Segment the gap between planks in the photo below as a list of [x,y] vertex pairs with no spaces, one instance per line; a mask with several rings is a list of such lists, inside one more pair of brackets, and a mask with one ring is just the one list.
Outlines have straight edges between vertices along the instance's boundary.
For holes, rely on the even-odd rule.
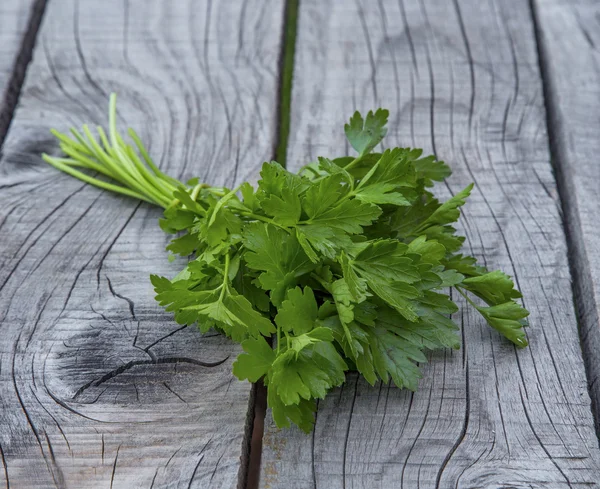
[[600,344],[600,332],[597,315],[589,315],[584,312],[589,308],[596,309],[594,295],[585,284],[593,284],[584,245],[578,242],[577,235],[582,233],[581,221],[575,204],[571,200],[577,198],[572,195],[571,183],[567,181],[569,169],[563,150],[559,144],[564,143],[555,124],[559,119],[555,89],[551,84],[552,70],[549,61],[549,46],[545,45],[541,30],[539,7],[535,0],[529,0],[532,17],[541,76],[551,161],[559,196],[564,232],[566,237],[569,267],[571,275],[573,304],[575,309],[580,340],[596,432],[600,447],[600,387],[595,382],[600,374],[600,362],[594,359],[598,353],[597,345]]
[[28,65],[31,61],[37,36],[48,0],[35,0],[30,9],[27,26],[22,39],[20,48],[16,57],[11,73],[11,75],[5,88],[4,95],[0,109],[0,151],[1,149],[16,108],[25,77]]
[[[296,42],[298,12],[300,0],[287,0],[284,15],[284,25],[282,31],[282,39],[279,66],[279,98],[277,110],[277,134],[273,152],[275,160],[286,167],[286,162],[290,124],[292,91]],[[245,489],[259,489],[265,420],[267,407],[267,392],[266,388],[260,379],[253,387],[254,404],[253,409],[253,425],[251,433],[251,438],[248,442],[249,450]]]

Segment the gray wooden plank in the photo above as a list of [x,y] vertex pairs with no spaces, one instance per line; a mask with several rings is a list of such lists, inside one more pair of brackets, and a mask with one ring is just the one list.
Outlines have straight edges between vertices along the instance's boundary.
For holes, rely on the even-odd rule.
[[600,178],[600,166],[596,163],[600,149],[600,33],[598,29],[600,18],[600,4],[592,0],[561,1],[551,0],[538,0],[534,2],[539,36],[538,42],[541,55],[549,116],[549,129],[559,185],[565,211],[565,223],[571,247],[574,271],[574,280],[583,347],[597,420],[600,415],[600,386],[597,381],[600,374],[600,335],[598,306],[600,299],[598,292],[600,281],[600,255],[598,221],[600,202],[598,198],[598,182]]
[[29,32],[29,27],[35,28],[43,7],[43,2],[32,0],[5,0],[0,3],[0,144],[10,120],[15,91],[15,84],[23,79],[27,55],[30,51],[35,32]]
[[159,0],[57,0],[49,3],[16,114],[6,140],[0,170],[0,486],[24,488],[68,487],[73,488],[233,488],[243,476],[252,387],[233,378],[230,368],[239,348],[218,334],[201,335],[194,329],[182,329],[154,302],[149,272],[173,275],[183,263],[169,263],[164,248],[168,239],[156,225],[161,210],[101,191],[58,172],[40,160],[40,151],[58,152],[48,128],[106,122],[109,91],[119,93],[119,125],[135,127],[163,169],[177,178],[199,177],[210,183],[231,185],[256,176],[261,162],[272,157],[276,120],[278,65],[283,14],[283,1],[252,0],[243,3],[221,0],[164,2]]
[[474,312],[464,307],[455,317],[462,326],[463,350],[432,353],[416,394],[385,385],[370,387],[351,374],[346,385],[319,403],[315,433],[307,437],[297,430],[281,431],[266,419],[261,484],[262,488],[475,488],[484,487],[555,488],[600,487],[600,453],[594,427],[573,305],[566,245],[559,209],[560,204],[550,162],[542,88],[529,3],[494,0],[350,1],[327,2],[304,0],[300,5],[288,162],[298,166],[320,155],[339,155],[348,150],[341,125],[356,108],[363,111],[380,106],[391,108],[390,132],[385,145],[418,146],[450,162],[455,174],[437,190],[445,197],[474,181],[476,185],[462,220],[467,249],[491,269],[500,268],[515,277],[531,315],[530,347],[519,351],[495,335]]

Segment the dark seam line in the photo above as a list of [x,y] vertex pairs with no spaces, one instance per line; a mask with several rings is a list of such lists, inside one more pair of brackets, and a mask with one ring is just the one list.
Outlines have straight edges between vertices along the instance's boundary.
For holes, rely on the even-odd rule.
[[283,38],[279,62],[280,81],[279,86],[279,95],[277,111],[277,131],[276,144],[274,148],[274,157],[282,166],[286,167],[287,155],[287,148],[290,129],[292,89],[297,28],[297,23],[299,7],[299,0],[287,0],[285,8]]
[[32,6],[30,11],[28,23],[22,41],[20,49],[15,60],[11,74],[0,108],[0,152],[1,150],[10,126],[21,92],[27,69],[31,61],[35,44],[46,6],[48,0],[36,0]]
[[[572,287],[572,298],[576,317],[583,360],[587,379],[588,391],[591,401],[591,408],[597,437],[600,447],[600,386],[594,384],[594,380],[600,372],[600,365],[594,363],[594,345],[600,343],[600,333],[595,322],[584,314],[587,303],[593,311],[593,318],[599,317],[592,290],[585,291],[584,283],[591,283],[591,275],[589,271],[589,263],[583,245],[579,244],[575,238],[575,230],[581,231],[581,225],[574,200],[569,189],[573,185],[564,164],[565,156],[561,149],[564,142],[557,125],[559,117],[554,105],[555,95],[550,76],[551,69],[548,62],[547,51],[544,45],[535,0],[528,0],[532,16],[537,53],[540,70],[548,136],[548,144],[553,174],[557,187],[560,204],[559,208],[567,245],[567,255]],[[585,277],[581,276],[584,270],[588,270]]]
[[[279,70],[278,101],[275,114],[276,122],[272,155],[275,160],[285,167],[287,158],[288,140],[290,129],[292,91],[298,15],[300,0],[287,0],[284,9],[283,20],[282,39],[278,66]],[[238,479],[238,489],[258,489],[260,482],[260,474],[267,399],[267,390],[260,379],[253,387],[250,400],[246,431],[244,436],[242,461]]]
[[[257,398],[260,384],[256,383],[252,385],[249,399],[244,434],[242,445],[241,464],[238,481],[237,489],[258,489],[260,474],[260,458],[262,447],[262,434],[260,432],[261,446],[252,446],[255,439],[255,431],[259,422],[256,418],[257,414]],[[263,421],[264,423],[264,413],[262,413]]]

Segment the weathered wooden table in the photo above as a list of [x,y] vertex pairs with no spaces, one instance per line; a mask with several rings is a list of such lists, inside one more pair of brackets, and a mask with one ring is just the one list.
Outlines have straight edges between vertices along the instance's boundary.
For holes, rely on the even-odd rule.
[[[259,482],[260,488],[600,488],[600,448],[594,421],[600,413],[600,330],[598,311],[600,276],[600,2],[593,0],[308,0],[286,2],[282,0],[1,0],[0,5],[0,136],[3,140],[0,177],[0,485],[9,488],[231,488]],[[351,374],[346,385],[319,403],[315,433],[308,436],[296,430],[276,430],[267,411],[262,445],[250,442],[260,392],[231,376],[231,364],[239,348],[219,336],[179,327],[155,304],[147,271],[174,272],[163,251],[167,239],[156,225],[159,210],[88,187],[42,163],[39,152],[57,150],[47,128],[104,122],[109,91],[120,94],[121,123],[137,128],[160,164],[172,174],[230,186],[255,177],[262,161],[287,153],[287,166],[294,169],[319,155],[346,151],[341,124],[354,111],[384,106],[391,110],[389,144],[420,146],[451,163],[455,173],[440,191],[447,196],[474,180],[476,186],[462,222],[469,249],[491,268],[499,267],[514,276],[531,312],[530,348],[517,351],[469,312],[460,313],[464,349],[432,354],[417,394],[382,384],[372,388]]]

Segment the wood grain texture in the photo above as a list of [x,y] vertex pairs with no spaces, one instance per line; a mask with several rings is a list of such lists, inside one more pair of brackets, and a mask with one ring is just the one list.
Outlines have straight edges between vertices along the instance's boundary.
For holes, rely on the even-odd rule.
[[390,131],[385,145],[418,146],[450,162],[455,174],[437,190],[445,198],[474,181],[476,185],[462,218],[467,250],[492,269],[500,268],[515,277],[531,315],[530,348],[518,350],[499,337],[471,310],[463,306],[456,319],[462,326],[463,350],[432,353],[416,394],[387,385],[369,386],[351,374],[346,385],[319,403],[315,434],[277,430],[270,419],[266,421],[261,488],[293,488],[557,488],[600,487],[600,452],[595,434],[574,309],[560,205],[551,167],[542,89],[532,18],[528,3],[493,0],[353,1],[327,2],[304,0],[300,6],[288,165],[297,167],[319,155],[336,156],[349,150],[342,130],[345,119],[356,109],[364,111],[381,106],[391,109]]
[[28,56],[31,51],[31,46],[43,4],[38,0],[3,0],[0,4],[0,144],[6,132],[11,115],[11,110],[14,105],[15,92],[23,78]]
[[549,116],[549,129],[557,174],[565,211],[565,218],[574,268],[574,280],[584,353],[597,420],[600,419],[600,385],[598,381],[600,374],[600,336],[599,313],[600,255],[598,217],[600,206],[598,195],[600,176],[600,167],[597,162],[600,151],[600,3],[592,0],[563,1],[551,0],[538,0],[534,2]]
[[161,210],[91,188],[41,162],[40,151],[58,152],[48,127],[63,129],[86,122],[106,124],[108,95],[113,90],[119,94],[119,125],[135,127],[162,168],[182,180],[196,175],[209,183],[230,185],[255,177],[262,161],[272,157],[276,122],[278,64],[284,3],[264,0],[230,1],[58,0],[48,4],[31,66],[0,164],[0,488],[234,488],[243,475],[251,386],[234,379],[230,368],[239,348],[219,335],[179,327],[154,301],[149,272],[173,275],[183,263],[169,263],[164,248],[168,239],[156,225]]

